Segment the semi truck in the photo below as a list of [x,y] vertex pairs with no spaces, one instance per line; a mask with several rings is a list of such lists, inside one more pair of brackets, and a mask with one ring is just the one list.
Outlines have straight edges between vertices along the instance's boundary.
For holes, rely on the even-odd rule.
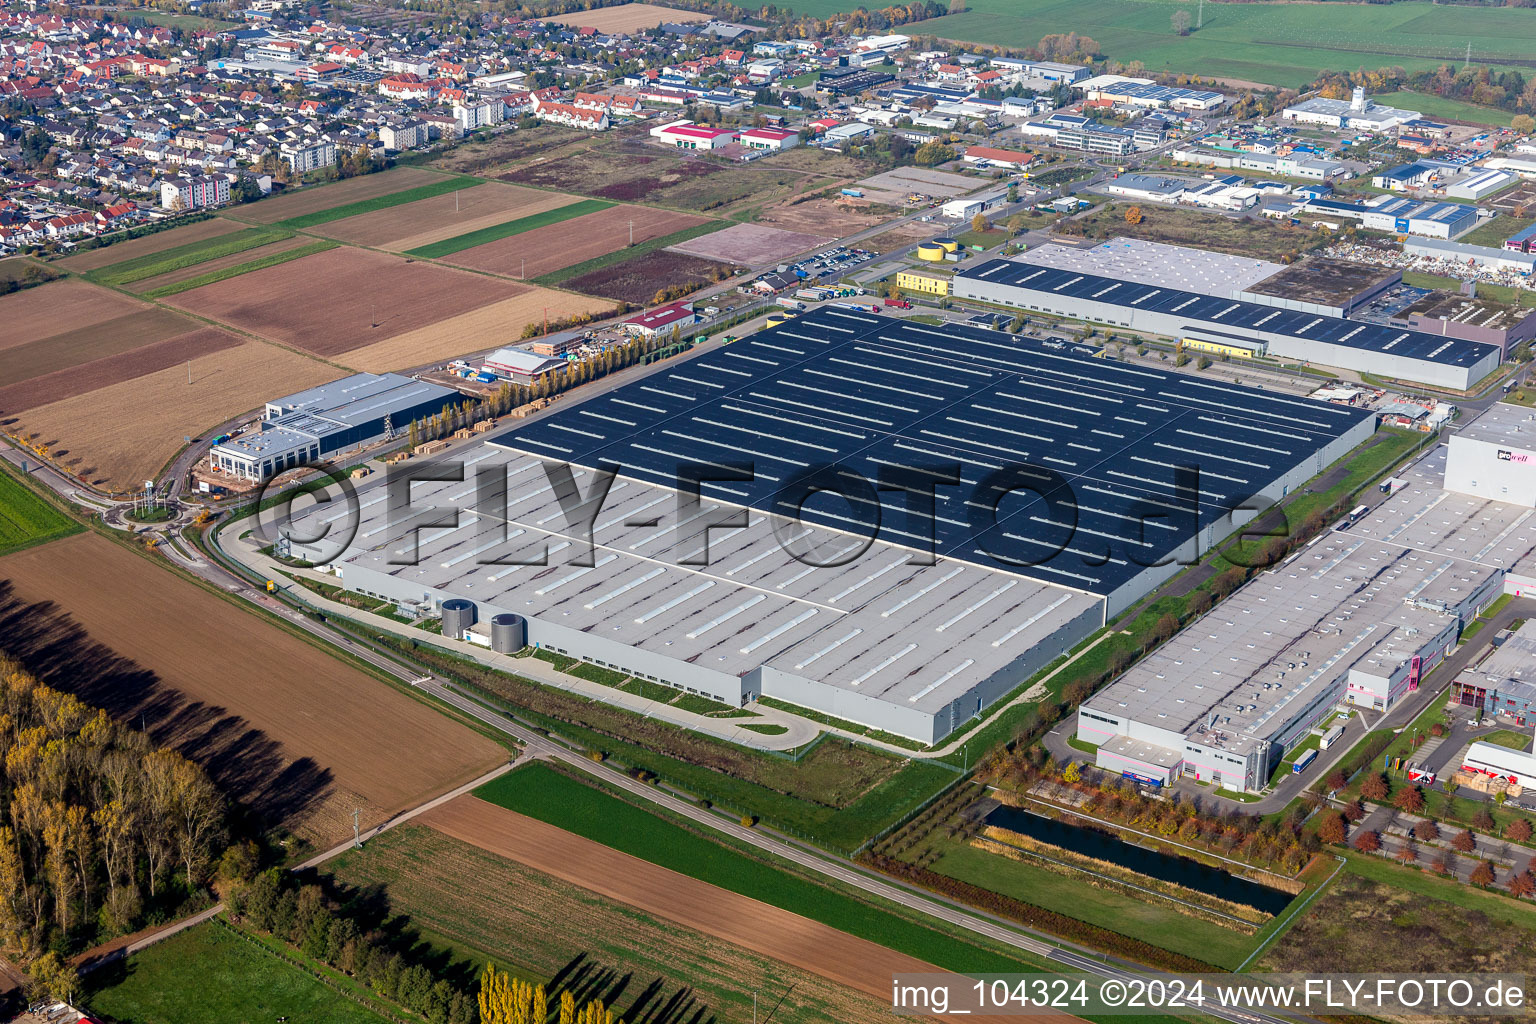
[[1293,774],[1300,774],[1318,757],[1318,750],[1312,749],[1298,757],[1293,764]]
[[1325,732],[1320,741],[1320,749],[1327,749],[1343,735],[1344,727],[1342,724],[1334,726]]

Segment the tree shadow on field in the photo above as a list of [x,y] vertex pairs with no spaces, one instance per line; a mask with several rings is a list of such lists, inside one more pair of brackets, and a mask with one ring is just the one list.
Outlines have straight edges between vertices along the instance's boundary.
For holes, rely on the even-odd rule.
[[[0,651],[21,661],[41,681],[104,711],[125,725],[146,731],[158,745],[171,747],[203,766],[224,794],[240,802],[260,830],[278,827],[293,830],[330,794],[332,773],[307,757],[288,762],[278,741],[221,707],[189,699],[153,672],[97,641],[59,605],[53,601],[27,602],[18,597],[10,580],[0,579]],[[230,654],[239,656],[238,638],[232,638]]]
[[626,1008],[620,1002],[634,980],[633,972],[621,974],[612,968],[599,965],[584,952],[578,954],[554,975],[548,987],[549,1003],[552,1008],[557,1006],[561,993],[569,990],[579,1007],[593,999],[602,999],[616,1017],[630,1024],[715,1024],[715,1015],[697,999],[691,987],[680,987],[669,997],[663,998],[669,983],[665,977],[654,977]]

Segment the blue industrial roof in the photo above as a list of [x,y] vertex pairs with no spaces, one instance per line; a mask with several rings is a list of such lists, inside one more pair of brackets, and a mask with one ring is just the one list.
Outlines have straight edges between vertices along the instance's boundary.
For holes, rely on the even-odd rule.
[[1222,99],[1224,94],[1213,91],[1161,86],[1156,84],[1127,83],[1109,84],[1097,89],[1099,93],[1115,96],[1149,99],[1165,103],[1170,103],[1179,99],[1192,99],[1204,102]]
[[[839,480],[852,475],[872,481],[896,467],[959,466],[960,485],[938,485],[931,523],[901,491],[880,491],[880,508],[823,494],[804,503],[802,519],[855,533],[922,548],[931,528],[939,553],[1106,595],[1185,543],[1195,531],[1246,500],[1371,414],[1366,411],[1274,394],[1206,378],[1093,358],[1093,350],[963,325],[931,326],[825,306],[782,325],[686,361],[497,436],[491,442],[551,459],[592,466],[606,460],[637,479],[677,487],[679,466],[749,464],[753,479],[703,484],[706,498],[793,515],[778,492],[799,475],[824,467]],[[989,473],[1027,467],[1057,497],[1070,494],[1076,501],[1075,529],[1068,529],[1066,512],[1024,489],[1002,499],[994,526],[986,513]],[[1198,511],[1175,504],[1175,466],[1198,468]]]
[[994,258],[961,272],[958,276],[1037,291],[1183,317],[1191,329],[1220,330],[1242,337],[1244,332],[1260,331],[1461,367],[1474,365],[1493,351],[1494,346],[1418,332],[1173,289]]
[[1521,229],[1509,237],[1506,241],[1523,241],[1529,238],[1536,237],[1536,222]]

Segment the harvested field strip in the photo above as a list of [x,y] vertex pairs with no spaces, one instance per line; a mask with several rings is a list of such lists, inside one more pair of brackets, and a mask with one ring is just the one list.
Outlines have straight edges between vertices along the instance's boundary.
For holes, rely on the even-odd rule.
[[31,343],[39,338],[66,333],[149,308],[147,304],[113,291],[90,284],[82,278],[70,277],[37,287],[23,290],[0,298],[0,322],[6,327],[0,334],[0,350]]
[[466,795],[425,813],[420,820],[445,834],[634,907],[877,997],[888,994],[892,973],[937,971],[931,965],[778,907],[664,868],[537,820]]
[[86,275],[89,280],[112,287],[120,287],[148,278],[172,272],[218,258],[266,245],[290,236],[292,232],[270,227],[246,229],[237,233],[219,236],[132,259],[90,272]]
[[13,476],[9,465],[0,463],[0,554],[7,554],[29,546],[78,532],[80,527],[50,505]]
[[474,791],[477,797],[604,844],[631,855],[729,891],[787,910],[948,970],[968,972],[1016,972],[1031,961],[995,953],[910,921],[881,906],[828,888],[731,849],[541,764],[516,770]]
[[141,237],[103,245],[58,261],[58,265],[73,272],[82,273],[187,244],[245,229],[245,225],[214,216],[192,224],[160,231]]
[[[567,978],[569,966],[580,959],[591,975],[633,976],[637,980],[611,1008],[617,1018],[639,1021],[689,1021],[700,1003],[716,1021],[748,1021],[754,991],[790,989],[775,1017],[806,1024],[882,1024],[889,1020],[888,1004],[666,919],[616,903],[586,888],[413,822],[371,839],[362,850],[348,851],[324,867],[340,884],[355,891],[384,893],[393,912],[408,917],[435,949],[446,949],[475,968],[491,960],[529,981],[547,983],[557,978],[581,995],[583,980]],[[692,1002],[662,1019],[654,1008],[668,1005],[674,990],[685,986]]]
[[337,247],[338,243],[327,240],[319,240],[297,248],[276,251],[257,259],[201,274],[179,282],[163,285],[145,293],[147,298],[161,298],[259,270],[275,266]]
[[256,335],[327,358],[419,329],[526,292],[527,285],[367,249],[340,246],[299,259],[186,291],[169,299],[174,305]]
[[720,275],[729,268],[719,263],[668,250],[629,256],[626,260],[602,266],[581,275],[563,280],[562,286],[571,290],[639,305],[647,305],[662,301],[656,296],[660,289],[674,289],[684,292],[691,291],[712,281],[725,279]]
[[149,307],[68,332],[40,338],[12,348],[0,350],[0,389],[44,374],[61,371],[104,357],[119,355],[151,342],[186,332],[194,327],[193,322],[171,311]]
[[427,199],[334,222],[312,229],[314,233],[353,244],[399,251],[413,249],[520,217],[538,213],[574,202],[576,197],[494,181]]
[[536,284],[553,285],[572,280],[585,274],[639,258],[718,229],[720,222],[710,221],[600,256],[582,262],[534,279]]
[[336,360],[355,369],[373,372],[401,369],[442,362],[463,354],[492,348],[519,337],[526,324],[540,321],[546,314],[552,321],[576,314],[605,314],[614,308],[605,300],[528,286],[525,291],[508,298],[348,352]]
[[156,291],[164,287],[262,258],[274,253],[292,250],[312,243],[313,239],[295,234],[252,249],[242,251],[134,282],[129,290],[141,295]]
[[447,262],[473,269],[520,278],[525,274],[535,278],[558,271],[568,266],[617,251],[636,252],[630,241],[639,245],[705,221],[698,217],[640,206],[611,206],[598,212],[471,248],[447,258]]
[[55,402],[67,399],[185,363],[196,358],[240,345],[241,339],[225,331],[210,327],[132,349],[123,353],[107,355],[66,369],[61,369],[0,388],[0,414],[12,415]]
[[289,186],[281,194],[225,211],[224,215],[233,219],[258,224],[268,224],[351,203],[443,180],[443,173],[426,168],[411,166],[397,167],[388,170],[328,183],[297,188]]
[[476,246],[609,208],[615,204],[606,201],[587,199],[540,213],[463,234],[408,251],[405,255],[428,259],[437,259]]
[[[244,802],[265,823],[293,828],[315,843],[352,835],[352,808],[361,807],[364,827],[472,779],[507,759],[505,748],[341,659],[327,649],[263,619],[228,598],[182,578],[109,539],[88,532],[1,559],[0,628],[10,652],[52,684],[125,721],[142,722],[156,743],[173,746],[204,765],[225,793]],[[260,658],[239,656],[245,650],[263,652]]]
[[278,222],[278,226],[293,229],[303,229],[341,219],[388,208],[483,184],[481,179],[466,177],[449,177],[436,182],[297,216]]
[[[183,436],[194,435],[257,407],[275,394],[286,394],[338,378],[340,371],[313,358],[257,342],[249,342],[192,358],[192,384],[185,366],[178,364],[31,409],[19,416],[23,428],[51,446],[59,463],[92,485],[121,490],[141,487],[143,480],[156,476],[181,446]],[[121,357],[131,374],[137,355]]]

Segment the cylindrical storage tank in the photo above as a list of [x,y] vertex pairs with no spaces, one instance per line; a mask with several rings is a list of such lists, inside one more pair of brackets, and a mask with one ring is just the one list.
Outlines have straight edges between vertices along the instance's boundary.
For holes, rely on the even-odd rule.
[[957,252],[960,246],[958,240],[946,237],[936,239],[932,242],[947,252]]
[[475,607],[472,602],[458,597],[444,601],[441,606],[442,632],[443,637],[459,640],[463,639],[466,631],[475,622]]
[[494,653],[513,654],[526,646],[526,621],[523,616],[510,613],[500,613],[493,616],[490,621],[491,629],[491,648]]
[[916,254],[919,259],[932,262],[941,262],[945,259],[946,251],[942,246],[935,243],[926,243],[918,246]]

